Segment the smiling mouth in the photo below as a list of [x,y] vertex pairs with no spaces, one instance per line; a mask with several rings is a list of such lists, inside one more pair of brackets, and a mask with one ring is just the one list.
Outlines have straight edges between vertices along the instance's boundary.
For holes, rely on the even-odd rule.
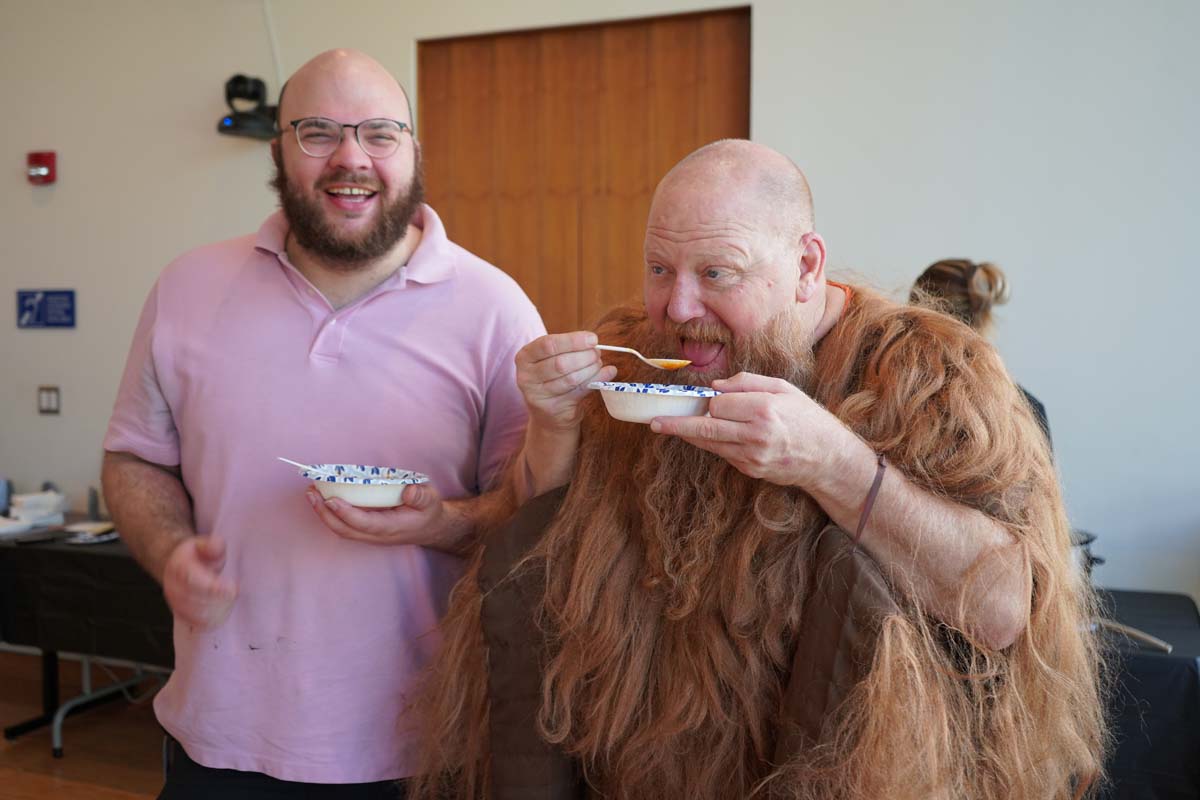
[[373,190],[361,187],[340,186],[336,186],[324,190],[325,194],[335,200],[339,205],[346,204],[352,205],[365,203],[374,198],[377,192]]

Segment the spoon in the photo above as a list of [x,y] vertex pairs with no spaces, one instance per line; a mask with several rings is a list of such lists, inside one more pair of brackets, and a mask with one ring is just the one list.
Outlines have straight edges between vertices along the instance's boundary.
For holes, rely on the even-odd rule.
[[277,459],[283,462],[287,463],[305,470],[311,470],[313,469],[312,465],[303,464],[283,457],[277,457]]
[[596,349],[604,351],[621,352],[631,354],[635,356],[648,365],[661,369],[672,371],[680,369],[687,366],[692,362],[689,360],[661,358],[648,358],[642,355],[637,351],[631,348],[617,346],[601,345],[597,344]]

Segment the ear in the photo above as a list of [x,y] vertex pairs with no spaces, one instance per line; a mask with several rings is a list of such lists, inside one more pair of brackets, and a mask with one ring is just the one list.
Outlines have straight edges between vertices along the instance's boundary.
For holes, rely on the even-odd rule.
[[804,303],[813,298],[821,285],[826,258],[826,246],[820,234],[813,232],[804,236],[801,241],[798,257],[798,278],[796,294],[797,302]]

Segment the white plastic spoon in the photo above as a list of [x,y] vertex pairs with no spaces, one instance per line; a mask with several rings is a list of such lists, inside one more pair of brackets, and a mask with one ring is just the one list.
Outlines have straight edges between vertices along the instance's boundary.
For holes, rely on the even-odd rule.
[[311,470],[313,469],[312,465],[303,464],[298,462],[293,461],[289,459],[281,457],[276,458],[281,461],[300,468],[306,470]]
[[617,346],[601,345],[597,344],[596,348],[603,351],[621,352],[631,354],[635,356],[648,365],[661,369],[671,371],[680,369],[687,366],[692,362],[689,360],[661,358],[648,358],[631,348]]

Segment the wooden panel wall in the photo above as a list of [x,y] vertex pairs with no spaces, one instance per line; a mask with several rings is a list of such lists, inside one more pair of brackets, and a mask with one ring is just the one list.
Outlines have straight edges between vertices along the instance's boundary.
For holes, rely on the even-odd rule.
[[750,10],[738,9],[638,21],[423,42],[418,51],[418,131],[423,149],[428,201],[444,219],[450,238],[510,273],[536,303],[551,332],[588,327],[605,308],[641,293],[643,230],[654,186],[672,165],[696,147],[720,138],[749,136]]

